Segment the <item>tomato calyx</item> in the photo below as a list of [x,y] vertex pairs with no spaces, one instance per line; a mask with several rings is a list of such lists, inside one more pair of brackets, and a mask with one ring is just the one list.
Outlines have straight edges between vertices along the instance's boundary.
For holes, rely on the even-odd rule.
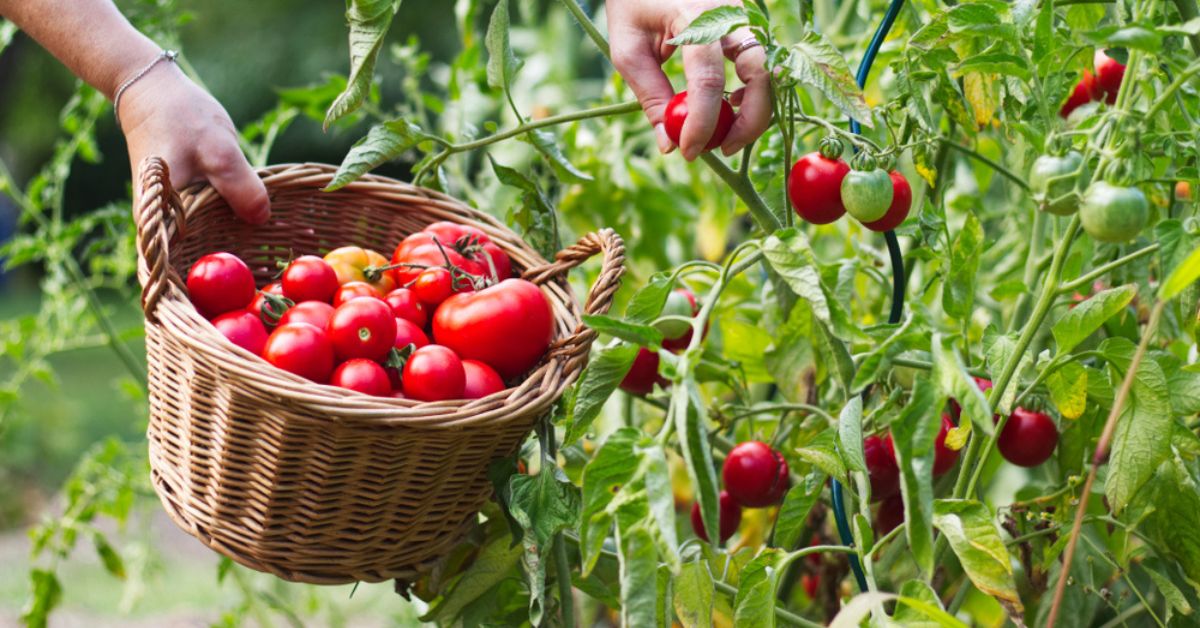
[[840,158],[844,151],[844,145],[840,139],[832,135],[824,138],[819,142],[818,151],[822,157],[832,160],[836,160]]
[[260,296],[263,302],[258,313],[256,312],[266,324],[273,326],[277,325],[285,312],[296,304],[293,301],[283,296],[270,293],[264,293]]

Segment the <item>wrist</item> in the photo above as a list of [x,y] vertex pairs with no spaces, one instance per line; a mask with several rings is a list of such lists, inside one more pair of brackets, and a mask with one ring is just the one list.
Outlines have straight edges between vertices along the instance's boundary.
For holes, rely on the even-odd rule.
[[[120,127],[121,123],[121,106],[123,97],[138,83],[144,80],[149,80],[149,75],[155,72],[161,66],[176,66],[178,52],[173,50],[163,50],[148,62],[118,85],[112,98],[114,113]],[[178,71],[177,67],[172,69]]]

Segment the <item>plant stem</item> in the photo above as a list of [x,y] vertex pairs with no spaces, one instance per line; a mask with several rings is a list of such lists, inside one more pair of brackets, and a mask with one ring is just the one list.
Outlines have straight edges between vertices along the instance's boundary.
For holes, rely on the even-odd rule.
[[717,156],[709,152],[701,155],[701,158],[709,168],[723,180],[746,204],[757,225],[766,233],[771,233],[781,228],[781,223],[754,188],[747,176],[741,176],[730,168]]
[[591,20],[583,11],[576,0],[561,0],[569,12],[573,15],[585,32],[605,57],[611,59],[611,54],[608,42],[595,26]]
[[563,626],[576,627],[574,608],[573,590],[567,553],[566,540],[561,533],[556,536],[554,544],[555,576],[557,580],[560,593],[560,601]]
[[[797,625],[807,628],[823,628],[823,625],[804,618],[778,606],[774,606],[774,614],[780,619],[791,624]],[[737,589],[721,580],[714,579],[714,585],[716,590],[732,598],[736,596]]]
[[551,116],[537,120],[528,122],[504,131],[468,142],[452,145],[446,149],[452,153],[473,150],[541,128],[584,119],[617,115],[639,111],[641,107],[637,101],[631,101],[616,104],[603,106]]
[[1160,249],[1160,243],[1155,243],[1107,263],[1072,281],[1063,284],[1059,289],[1059,294],[1072,292],[1087,286],[1096,279],[1120,267],[1156,252]]
[[[1175,0],[1175,4],[1183,23],[1188,22],[1200,16],[1200,10],[1198,10],[1196,0]],[[1196,54],[1200,55],[1200,35],[1193,34],[1188,36],[1189,41],[1193,50]]]
[[946,137],[938,137],[942,144],[965,154],[985,164],[1023,189],[1027,193],[1031,191],[1029,184],[1023,179],[1004,166],[995,161],[968,147],[953,141]]
[[1175,77],[1175,80],[1159,95],[1157,99],[1145,114],[1141,116],[1143,120],[1149,120],[1155,117],[1167,104],[1178,90],[1193,76],[1200,73],[1200,59],[1192,63],[1188,68]]

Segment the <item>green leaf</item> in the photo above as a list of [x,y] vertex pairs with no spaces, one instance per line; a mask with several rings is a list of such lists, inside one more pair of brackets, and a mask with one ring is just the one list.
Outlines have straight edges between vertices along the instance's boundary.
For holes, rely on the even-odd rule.
[[1159,299],[1163,301],[1171,300],[1200,277],[1200,246],[1191,252],[1171,273],[1161,285],[1159,291]]
[[676,46],[714,43],[735,30],[749,24],[746,14],[742,7],[736,6],[721,6],[704,12],[695,19],[680,33],[666,42],[671,45]]
[[945,281],[943,292],[943,307],[948,315],[961,320],[969,317],[973,306],[975,293],[975,282],[978,275],[981,253],[984,247],[982,226],[973,213],[968,213],[962,228],[956,236],[948,252],[949,273]]
[[739,575],[738,587],[735,599],[734,626],[751,626],[769,628],[776,625],[775,620],[776,586],[779,573],[779,565],[785,554],[776,549],[769,548],[764,550],[743,567]]
[[585,577],[594,568],[612,524],[611,516],[605,510],[625,485],[632,480],[638,467],[630,462],[635,459],[635,447],[643,435],[635,428],[625,427],[610,434],[584,469],[582,485],[582,511],[580,519],[580,546],[582,558],[581,572]]
[[[719,482],[713,461],[708,436],[708,429],[704,405],[699,396],[694,379],[689,375],[681,382],[676,382],[671,392],[668,420],[674,421],[676,434],[681,452],[685,461],[689,479],[694,489],[705,530],[719,530]],[[713,544],[720,542],[719,534],[712,534],[710,539]]]
[[835,430],[831,427],[819,432],[806,442],[802,443],[795,451],[799,457],[820,469],[826,474],[844,483],[847,481],[847,472],[845,464],[837,450],[837,436]]
[[370,90],[377,57],[394,16],[400,5],[400,0],[347,0],[346,18],[349,24],[350,75],[345,89],[330,106],[326,113],[323,126],[327,130],[330,125],[359,107]]
[[773,533],[773,545],[784,549],[797,548],[802,540],[800,536],[806,526],[809,513],[823,491],[827,476],[819,471],[813,471],[806,476],[803,485],[793,486],[786,494],[777,516]]
[[971,581],[981,593],[997,598],[1009,611],[1020,611],[1023,607],[1016,589],[1012,568],[1012,559],[994,522],[991,511],[983,504],[973,500],[955,500],[939,499],[934,504],[933,524],[945,536]]
[[623,508],[618,514],[617,542],[620,576],[621,626],[659,626],[658,604],[660,597],[657,556],[652,535],[646,528],[650,523],[639,517],[645,512]]
[[372,127],[366,135],[354,144],[343,160],[331,182],[323,191],[335,191],[356,180],[364,174],[382,164],[398,157],[428,137],[419,127],[403,119],[396,119]]
[[713,604],[715,592],[714,581],[707,561],[699,560],[682,565],[680,575],[674,580],[674,610],[684,628],[710,628],[712,624]]
[[668,296],[673,286],[669,273],[657,272],[651,276],[649,282],[631,297],[625,311],[625,320],[630,323],[648,325],[660,316]]
[[1056,342],[1058,356],[1068,353],[1103,325],[1105,321],[1124,309],[1136,294],[1136,288],[1132,284],[1099,292],[1066,312],[1052,327],[1052,333]]
[[842,410],[838,420],[839,444],[843,459],[849,471],[867,472],[863,446],[862,425],[863,405],[861,396],[856,395],[851,397]]
[[591,176],[575,167],[565,155],[559,145],[555,134],[545,129],[536,129],[521,137],[533,145],[551,167],[559,180],[568,183],[580,183],[593,180]]
[[499,164],[489,154],[488,158],[499,181],[503,184],[521,190],[521,206],[509,212],[509,220],[517,229],[524,240],[546,259],[553,259],[555,255],[562,247],[558,233],[558,215],[550,200],[545,196],[537,182],[519,171]]
[[968,417],[970,421],[969,425],[983,434],[990,435],[994,432],[993,412],[986,399],[967,371],[962,359],[952,342],[945,342],[939,333],[934,333],[931,345],[934,359],[933,379],[938,385],[942,398],[956,398],[961,408],[962,416]]
[[879,607],[884,603],[896,599],[896,595],[890,593],[874,592],[876,593],[865,592],[857,595],[844,604],[827,628],[859,628],[874,609]]
[[825,36],[809,29],[798,43],[794,44],[780,62],[785,74],[779,78],[784,80],[791,78],[816,88],[834,105],[847,116],[859,121],[863,126],[873,128],[871,109],[867,106],[863,94],[850,70],[845,58]]
[[969,72],[977,72],[1017,77],[1023,80],[1028,80],[1030,76],[1030,71],[1028,63],[1025,57],[1003,52],[993,52],[971,56],[958,65],[956,71],[962,74]]
[[640,459],[639,476],[645,487],[645,496],[650,516],[648,520],[654,524],[651,531],[661,556],[672,573],[678,572],[681,567],[675,525],[675,501],[666,454],[662,447],[645,438],[638,448],[638,455]]
[[94,531],[92,535],[94,546],[104,568],[111,575],[123,581],[126,577],[126,572],[123,561],[120,556],[102,533],[98,531]]
[[805,235],[794,229],[786,229],[769,236],[763,241],[762,249],[764,256],[772,268],[797,295],[809,303],[815,316],[826,323],[831,322],[830,309],[815,261],[815,257]]
[[20,621],[27,628],[46,628],[49,615],[61,603],[62,593],[61,585],[54,572],[36,568],[29,571],[31,594],[22,611]]
[[[812,339],[819,331],[814,329],[815,322],[809,303],[802,299],[796,302],[786,323],[773,334],[766,333],[759,326],[749,325],[755,331],[763,331],[762,337],[767,341],[774,340],[763,352],[754,344],[739,340],[732,343],[727,340],[726,345],[734,344],[736,348],[726,349],[729,358],[734,359],[734,352],[742,362],[751,364],[760,360],[785,398],[798,403],[805,400],[813,384],[817,382],[818,361]],[[722,325],[722,331],[726,330],[730,326]],[[750,354],[757,351],[757,356]]]
[[1155,551],[1164,558],[1176,561],[1188,578],[1194,582],[1200,581],[1200,527],[1191,524],[1200,510],[1200,489],[1181,460],[1173,458],[1161,463],[1145,497],[1153,505],[1141,526],[1154,542]]
[[1167,567],[1163,565],[1155,565],[1148,561],[1143,561],[1141,565],[1156,587],[1166,600],[1172,609],[1183,615],[1190,615],[1193,609],[1184,594],[1167,575],[1163,574],[1154,567]]
[[464,608],[482,596],[500,582],[511,577],[523,553],[523,546],[509,543],[506,535],[502,533],[493,537],[480,549],[479,554],[454,582],[449,591],[443,593],[430,607],[428,612],[419,619],[424,622],[436,622],[444,625],[451,624],[461,613]]
[[932,481],[934,457],[934,442],[941,425],[940,413],[945,400],[939,396],[935,387],[928,379],[917,379],[913,389],[911,399],[891,426],[898,464],[901,470],[901,491],[905,508],[906,534],[914,561],[923,572],[931,575],[933,567],[933,543],[931,521],[933,496]]
[[486,70],[488,85],[494,89],[500,89],[507,90],[513,76],[520,67],[520,63],[513,52],[509,40],[509,23],[508,0],[500,0],[493,11],[485,37],[485,45],[488,55]]
[[1051,373],[1046,380],[1046,384],[1049,391],[1051,400],[1062,416],[1071,419],[1078,419],[1086,409],[1087,396],[1088,374],[1084,367],[1076,362],[1069,362]]
[[[1120,514],[1153,475],[1160,464],[1170,453],[1170,443],[1172,418],[1166,379],[1159,364],[1152,360],[1143,360],[1139,365],[1126,403],[1115,427],[1105,483],[1105,492],[1114,513]],[[1112,364],[1119,369],[1129,367],[1125,364]]]
[[[929,628],[945,625],[929,616],[918,607],[904,604],[898,604],[892,618],[900,625],[909,628]],[[901,597],[920,602],[937,610],[942,610],[941,602],[936,593],[927,583],[919,580],[908,580],[900,588],[899,593]]]
[[562,443],[564,447],[574,443],[587,432],[607,401],[630,369],[639,351],[639,346],[627,343],[621,343],[598,350],[581,375],[568,411],[566,420],[568,427]]
[[580,510],[580,499],[578,490],[567,479],[559,467],[554,466],[544,469],[535,477],[517,473],[509,479],[509,510],[513,518],[525,531],[522,541],[523,549],[522,559],[531,592],[529,604],[530,621],[535,625],[540,624],[544,608],[545,556],[549,556],[552,549],[554,534],[561,530],[574,527]]
[[619,320],[606,315],[585,315],[581,318],[587,326],[600,333],[609,335],[634,344],[650,348],[657,348],[663,341],[661,332],[653,326],[646,324],[635,324]]

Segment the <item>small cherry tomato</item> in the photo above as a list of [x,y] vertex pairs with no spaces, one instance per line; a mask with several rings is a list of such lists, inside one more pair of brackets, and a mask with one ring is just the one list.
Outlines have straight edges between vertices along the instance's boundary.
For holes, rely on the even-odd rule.
[[[726,491],[721,491],[719,495],[719,520],[720,543],[725,543],[737,530],[741,522],[742,514],[740,504]],[[693,530],[697,537],[707,542],[710,540],[704,528],[699,503],[694,502],[691,511],[691,521]]]
[[878,436],[873,435],[865,438],[863,443],[865,460],[871,486],[871,501],[881,501],[898,493],[900,489],[900,473],[896,459],[891,435],[882,438]]
[[1080,80],[1076,85],[1071,94],[1062,106],[1060,110],[1060,116],[1065,119],[1069,117],[1072,112],[1079,107],[1095,99],[1100,92],[1097,88],[1095,77],[1090,71],[1084,70],[1083,74]]
[[862,223],[873,222],[884,218],[893,200],[893,183],[887,172],[879,168],[868,170],[852,170],[844,176],[840,187],[842,200],[845,211]]
[[283,297],[282,284],[278,282],[271,282],[258,291],[247,310],[260,319],[267,329],[273,329],[278,323],[282,315],[291,305],[290,301]]
[[790,482],[788,465],[782,456],[762,441],[746,441],[734,447],[727,456],[722,469],[722,476],[726,490],[742,505],[748,507],[765,507],[778,503],[788,489]]
[[335,293],[333,300],[334,308],[344,303],[355,298],[365,297],[382,298],[375,288],[363,281],[350,281],[341,285]]
[[668,381],[659,375],[658,370],[660,359],[657,353],[642,347],[638,352],[630,369],[620,383],[620,388],[630,394],[634,395],[643,396],[652,392],[656,383],[665,388],[669,385]]
[[392,387],[386,372],[378,363],[364,359],[351,359],[340,364],[333,373],[330,383],[335,386],[339,386],[365,394],[375,396],[391,396]]
[[1071,215],[1079,209],[1079,197],[1071,194],[1074,190],[1077,176],[1071,176],[1079,172],[1082,162],[1082,155],[1074,150],[1062,156],[1043,155],[1035,160],[1029,175],[1029,182],[1035,201],[1042,210],[1061,216]]
[[1188,201],[1192,200],[1192,189],[1189,181],[1179,181],[1175,183],[1174,193],[1176,199],[1182,201]]
[[465,374],[461,360],[452,350],[440,345],[428,345],[417,350],[410,356],[403,369],[403,390],[406,397],[422,401],[438,401],[464,398]]
[[321,329],[306,323],[282,324],[270,334],[263,350],[263,357],[270,363],[277,367],[318,383],[327,383],[334,368],[334,354],[332,345],[327,334]]
[[306,301],[295,305],[285,311],[278,321],[279,326],[298,323],[307,323],[324,330],[333,314],[334,308],[327,303],[320,301]]
[[1053,420],[1046,414],[1021,408],[1015,408],[997,439],[997,446],[1004,458],[1011,463],[1024,467],[1036,467],[1047,461],[1052,455],[1058,443],[1059,435]]
[[375,270],[389,265],[389,260],[377,252],[357,246],[346,246],[332,250],[322,258],[333,268],[340,284],[358,281],[370,284],[380,296],[386,294],[396,287],[394,275],[389,270]]
[[894,170],[889,173],[893,188],[892,201],[883,217],[875,221],[863,223],[866,228],[876,232],[884,232],[893,230],[904,222],[910,212],[912,201],[912,192],[911,187],[904,175]]
[[1080,210],[1080,218],[1083,229],[1093,238],[1101,242],[1122,243],[1133,240],[1142,231],[1149,219],[1149,206],[1146,198],[1139,188],[1114,186],[1102,180],[1091,185],[1084,195]]
[[395,348],[402,349],[411,344],[418,348],[425,346],[429,344],[429,339],[422,329],[412,322],[402,318],[395,318],[397,331],[394,343]]
[[1097,49],[1094,55],[1094,64],[1096,71],[1094,88],[1097,92],[1094,97],[1098,98],[1102,96],[1107,104],[1111,105],[1115,104],[1126,69],[1125,65],[1105,54],[1104,49]]
[[423,327],[428,323],[428,319],[425,308],[413,291],[407,288],[397,288],[386,295],[384,299],[392,309],[396,317],[408,320],[419,327]]
[[190,299],[201,314],[208,318],[213,318],[224,313],[246,308],[255,297],[255,285],[254,278],[248,266],[238,257],[229,253],[219,252],[203,256],[192,265],[187,278],[187,288]]
[[426,270],[419,275],[412,286],[412,290],[419,301],[428,308],[434,309],[454,293],[452,274],[447,268],[435,267]]
[[[688,114],[687,90],[676,93],[668,103],[664,112],[663,125],[668,136],[676,146],[680,145],[681,133]],[[721,145],[724,141],[734,122],[735,116],[734,110],[728,101],[722,97],[719,107],[717,122],[709,141],[704,147],[704,151],[709,151]]]
[[398,286],[406,285],[415,280],[425,268],[449,264],[477,277],[490,278],[494,269],[497,282],[512,277],[511,260],[481,229],[465,225],[443,221],[428,225],[424,230],[406,237],[397,247],[392,258],[392,265],[402,265],[392,271]]
[[345,302],[334,310],[327,327],[331,339],[338,359],[345,361],[356,357],[376,361],[384,360],[394,345],[397,333],[396,319],[389,306],[378,298],[362,297]]
[[267,339],[267,332],[261,320],[253,314],[246,310],[235,310],[219,316],[213,320],[213,325],[228,339],[236,345],[256,355],[261,354]]
[[810,600],[815,599],[819,591],[820,581],[820,576],[813,574],[801,574],[801,583],[806,595]]
[[788,179],[788,193],[795,212],[804,220],[813,224],[827,224],[838,220],[846,211],[842,198],[841,188],[843,180],[850,171],[848,164],[840,159],[830,159],[817,152],[813,152],[799,158],[791,169]]
[[462,361],[465,378],[463,399],[478,399],[506,389],[504,382],[498,373],[483,362],[468,359]]
[[[677,353],[687,349],[692,339],[693,333],[692,327],[688,326],[682,335],[673,339],[668,338],[663,340],[662,347],[670,351]],[[686,300],[689,306],[690,316],[694,318],[700,312],[700,307],[694,294],[689,290],[685,288],[681,288],[676,290],[674,294],[683,296]],[[702,337],[706,337],[710,327],[706,321],[704,333]]]
[[308,301],[319,301],[330,303],[340,284],[333,268],[319,257],[306,255],[295,259],[286,267],[282,275],[282,284],[285,296],[297,303]]
[[943,414],[940,429],[937,435],[935,443],[935,454],[933,471],[933,475],[937,477],[944,474],[954,467],[959,457],[959,451],[950,449],[945,442],[949,431],[955,427],[948,414]]

